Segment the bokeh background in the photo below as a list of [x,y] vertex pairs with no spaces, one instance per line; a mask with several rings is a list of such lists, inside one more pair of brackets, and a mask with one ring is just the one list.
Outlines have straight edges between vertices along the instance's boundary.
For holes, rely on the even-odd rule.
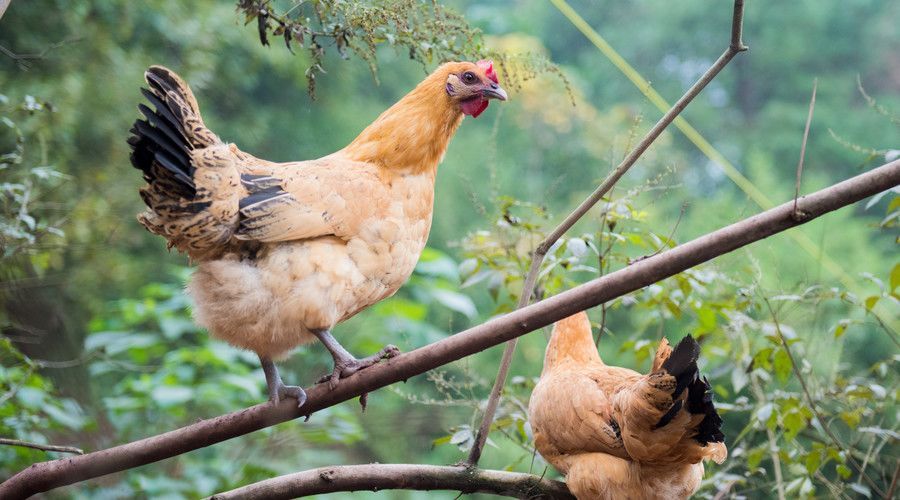
[[[191,267],[138,225],[140,175],[129,165],[126,138],[137,113],[143,70],[150,64],[165,64],[190,81],[210,129],[254,155],[278,161],[315,158],[338,150],[438,64],[411,60],[406,49],[383,44],[377,51],[377,83],[366,61],[352,53],[346,61],[328,44],[314,100],[307,90],[308,52],[289,53],[279,38],[262,47],[254,22],[247,25],[233,2],[19,0],[0,19],[0,242],[3,246],[0,264],[0,436],[97,450],[258,403],[265,398],[264,377],[254,356],[210,339],[193,325],[183,288]],[[768,498],[777,496],[876,497],[887,492],[898,465],[897,372],[898,198],[895,192],[824,217],[591,311],[605,360],[645,371],[657,339],[693,333],[704,342],[704,362],[722,409],[731,457],[723,466],[710,466],[700,496]],[[739,55],[682,115],[722,157],[704,151],[671,127],[612,192],[550,253],[540,291],[548,295],[763,210],[760,205],[790,200],[814,79],[818,88],[801,189],[809,193],[897,157],[900,116],[900,3],[880,0],[748,0],[743,36],[751,51]],[[353,353],[366,354],[389,342],[409,351],[510,309],[517,299],[530,248],[590,192],[662,114],[561,12],[557,1],[442,1],[480,31],[484,49],[554,62],[561,71],[539,71],[476,120],[466,119],[439,169],[432,234],[415,277],[396,295],[337,328],[335,334]],[[376,462],[450,464],[464,458],[502,352],[496,348],[372,394],[365,415],[354,402],[166,461],[57,490],[50,498],[191,498],[314,466]],[[669,102],[674,102],[728,45],[732,5],[726,0],[572,1],[568,4]],[[482,466],[557,476],[532,450],[524,407],[542,364],[547,331],[523,337]],[[284,379],[306,385],[330,369],[330,356],[315,344],[284,362]],[[0,445],[0,480],[34,462],[65,455]],[[364,498],[454,498],[456,493],[379,492],[354,494]],[[816,409],[840,441],[836,444],[813,416]],[[806,379],[814,403],[801,392],[795,369]],[[526,69],[502,68],[509,80]],[[783,340],[799,362],[792,367]]]

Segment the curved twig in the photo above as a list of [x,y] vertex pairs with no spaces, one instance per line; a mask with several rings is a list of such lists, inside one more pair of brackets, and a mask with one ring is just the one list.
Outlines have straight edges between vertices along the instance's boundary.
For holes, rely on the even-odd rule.
[[287,499],[316,494],[355,491],[378,491],[386,489],[398,489],[428,491],[435,490],[450,490],[465,493],[487,493],[525,499],[542,498],[570,500],[574,498],[563,482],[546,479],[531,474],[490,470],[481,470],[458,466],[441,466],[410,464],[367,464],[360,465],[323,467],[273,478],[212,496],[212,500],[241,499]]
[[657,255],[534,304],[489,321],[431,344],[380,363],[342,380],[333,391],[320,384],[307,389],[308,400],[301,410],[293,399],[283,399],[280,404],[265,403],[134,442],[79,456],[35,464],[0,484],[0,498],[20,498],[61,486],[132,468],[175,456],[315,412],[463,358],[535,330],[576,313],[620,297],[717,257],[893,187],[900,185],[900,159],[801,198],[797,204],[806,217],[799,221],[794,219],[792,201],[708,234]]

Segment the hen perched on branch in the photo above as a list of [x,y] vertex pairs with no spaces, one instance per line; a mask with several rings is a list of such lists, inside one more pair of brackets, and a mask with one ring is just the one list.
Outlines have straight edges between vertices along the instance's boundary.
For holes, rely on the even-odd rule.
[[686,498],[698,490],[703,474],[702,460],[710,458],[720,464],[727,456],[720,419],[713,404],[708,381],[700,378],[697,365],[700,347],[691,336],[686,336],[673,350],[664,338],[661,342],[649,374],[643,375],[626,368],[607,366],[601,359],[594,344],[587,315],[583,311],[557,323],[547,348],[541,377],[532,394],[529,406],[529,418],[534,434],[535,446],[544,458],[565,475],[568,488],[578,499],[663,499]]
[[319,339],[334,357],[334,371],[327,379],[332,388],[340,379],[399,352],[390,344],[373,356],[357,360],[329,333],[333,326],[396,292],[411,274],[425,244],[431,224],[436,169],[464,115],[478,117],[492,99],[506,100],[490,61],[445,63],[370,125],[344,149],[316,160],[280,163],[258,159],[221,140],[203,124],[196,100],[187,84],[171,70],[155,65],[144,74],[150,89],[141,90],[154,108],[138,106],[145,119],[136,121],[131,131],[132,164],[142,171],[146,183],[140,193],[148,208],[137,218],[149,231],[167,238],[168,245],[188,254],[199,265],[189,285],[196,320],[216,337],[259,354],[271,400],[294,396],[301,407],[307,398],[301,387],[284,385],[273,361],[285,358],[294,347]]

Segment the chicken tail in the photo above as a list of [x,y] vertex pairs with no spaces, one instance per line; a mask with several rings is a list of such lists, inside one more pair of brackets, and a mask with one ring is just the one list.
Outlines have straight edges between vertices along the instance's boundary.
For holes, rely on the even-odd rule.
[[[691,417],[703,415],[698,424],[691,425],[690,434],[691,439],[704,447],[714,442],[719,445],[710,447],[708,456],[720,463],[725,459],[724,435],[721,430],[722,420],[713,404],[711,387],[706,377],[701,378],[697,364],[701,347],[691,335],[684,337],[661,364],[660,369],[675,378],[675,384],[671,394],[673,405],[660,419],[653,428],[658,429],[665,427],[681,412],[687,412]],[[686,397],[680,397],[686,389]],[[695,422],[697,418],[690,418],[690,422]],[[668,350],[661,347],[661,352]]]
[[170,248],[174,247],[198,259],[206,256],[230,238],[237,221],[237,209],[239,193],[229,194],[228,186],[240,186],[240,179],[229,148],[202,121],[197,103],[188,85],[172,71],[160,66],[152,66],[144,74],[150,89],[140,89],[154,109],[142,104],[137,107],[144,117],[135,121],[128,142],[132,149],[131,164],[142,172],[147,185],[139,191],[148,209],[138,216],[138,220],[150,231],[165,237]]
[[701,348],[693,337],[686,336],[672,349],[665,340],[661,342],[650,373],[619,404],[624,411],[623,436],[625,447],[633,458],[644,463],[695,463],[706,457],[720,463],[728,456],[721,427],[723,421],[718,414],[712,400],[711,386],[705,377],[701,378],[697,364]]

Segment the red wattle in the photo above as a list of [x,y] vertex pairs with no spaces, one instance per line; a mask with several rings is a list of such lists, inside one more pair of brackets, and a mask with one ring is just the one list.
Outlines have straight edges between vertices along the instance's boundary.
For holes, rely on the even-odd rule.
[[477,118],[488,106],[488,101],[477,97],[461,102],[459,106],[464,114]]

